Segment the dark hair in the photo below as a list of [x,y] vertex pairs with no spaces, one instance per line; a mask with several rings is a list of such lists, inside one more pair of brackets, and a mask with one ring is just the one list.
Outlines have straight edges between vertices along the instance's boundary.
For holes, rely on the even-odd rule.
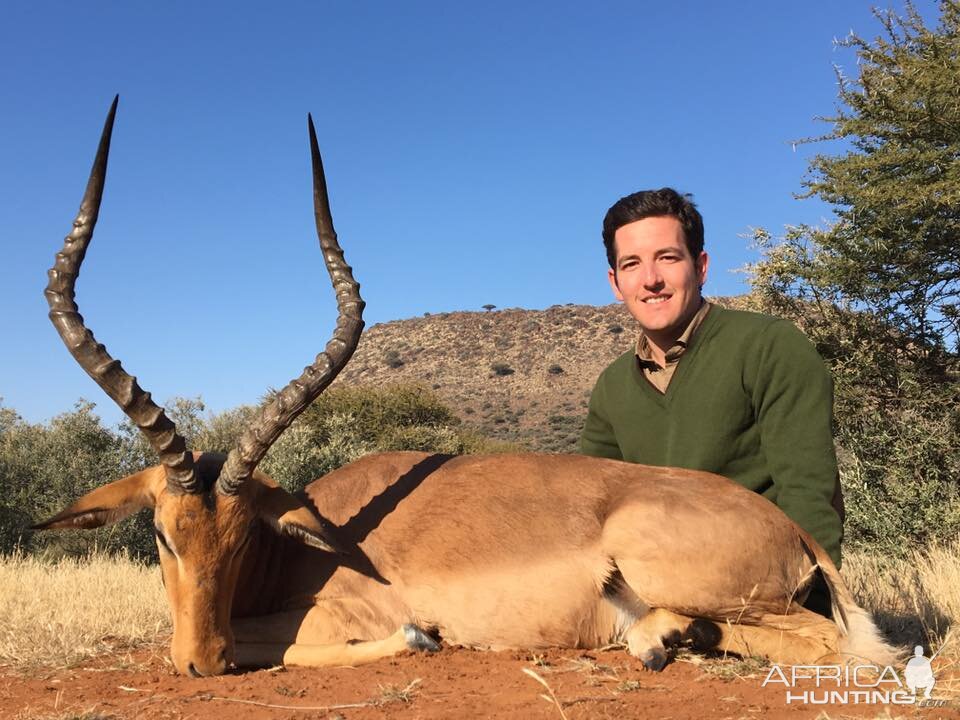
[[610,267],[615,270],[616,256],[614,237],[617,230],[627,224],[650,217],[670,216],[677,219],[682,227],[687,248],[695,262],[703,251],[704,241],[703,219],[693,202],[691,194],[681,194],[669,187],[656,190],[648,190],[636,192],[620,199],[608,210],[604,218],[602,235]]

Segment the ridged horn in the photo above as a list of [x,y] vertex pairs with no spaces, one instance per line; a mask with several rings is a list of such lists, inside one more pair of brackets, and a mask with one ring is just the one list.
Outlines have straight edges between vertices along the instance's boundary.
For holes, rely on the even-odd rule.
[[251,475],[268,450],[284,431],[334,379],[347,363],[357,347],[363,327],[362,313],[364,304],[359,292],[359,284],[354,280],[351,267],[346,263],[333,226],[323,168],[312,117],[307,115],[312,159],[315,220],[322,254],[336,294],[339,315],[334,333],[323,352],[316,356],[315,361],[263,406],[240,438],[236,447],[228,455],[216,483],[216,491],[223,495],[234,495]]
[[175,425],[151,399],[150,394],[139,387],[135,378],[123,370],[119,361],[114,359],[85,326],[75,301],[75,283],[98,218],[105,180],[110,142],[118,101],[116,95],[107,117],[86,189],[71,231],[65,238],[63,248],[56,256],[54,265],[48,272],[49,281],[45,293],[50,308],[49,317],[70,352],[78,363],[138,427],[158,454],[166,472],[168,488],[173,492],[196,493],[200,491],[191,453],[187,452],[184,440],[176,431]]

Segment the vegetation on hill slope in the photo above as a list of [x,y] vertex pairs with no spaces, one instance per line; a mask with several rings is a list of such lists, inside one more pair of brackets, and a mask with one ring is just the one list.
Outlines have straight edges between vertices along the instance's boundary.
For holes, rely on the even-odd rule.
[[383,385],[395,382],[424,382],[469,426],[486,437],[518,443],[529,449],[553,452],[575,452],[593,384],[604,367],[636,341],[635,324],[623,307],[617,304],[599,307],[578,305],[553,306],[545,310],[508,309],[483,312],[453,312],[380,324],[367,330],[353,359],[335,385]]

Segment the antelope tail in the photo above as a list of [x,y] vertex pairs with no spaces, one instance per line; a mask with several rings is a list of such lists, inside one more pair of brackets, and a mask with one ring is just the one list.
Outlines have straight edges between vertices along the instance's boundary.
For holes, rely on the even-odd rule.
[[802,538],[809,552],[815,559],[830,591],[833,619],[840,631],[839,652],[845,660],[857,663],[871,663],[882,667],[896,663],[904,656],[903,651],[885,641],[869,613],[858,605],[842,578],[837,568],[827,553],[820,545],[804,532]]

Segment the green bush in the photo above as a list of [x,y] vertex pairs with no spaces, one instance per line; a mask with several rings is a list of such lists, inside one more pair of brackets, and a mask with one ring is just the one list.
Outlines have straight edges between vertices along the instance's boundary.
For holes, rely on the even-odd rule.
[[294,491],[301,489],[315,479],[339,467],[374,451],[375,443],[364,437],[357,431],[358,425],[354,416],[348,413],[333,412],[313,417],[310,422],[299,419],[282,435],[270,450],[260,466],[261,470],[289,490]]
[[125,548],[138,557],[154,554],[152,523],[146,513],[139,514],[132,520],[88,533],[57,531],[31,533],[26,531],[27,526],[56,514],[78,497],[103,484],[143,468],[141,451],[129,438],[108,430],[94,413],[93,403],[79,402],[73,411],[56,416],[47,426],[29,424],[9,409],[3,409],[0,425],[0,489],[6,505],[0,512],[0,551],[10,552],[17,544],[28,550],[54,556],[84,553],[95,547],[111,552]]
[[923,389],[906,384],[900,397],[879,399],[876,386],[868,390],[840,385],[836,407],[840,466],[847,510],[846,532],[848,547],[898,556],[919,545],[956,540],[960,533],[960,384],[954,381]]
[[271,449],[261,466],[265,472],[289,489],[296,490],[318,477],[371,452],[394,450],[413,450],[451,454],[509,451],[513,446],[493,442],[460,427],[460,421],[431,390],[419,384],[399,384],[383,388],[357,387],[329,389],[315,401]]

